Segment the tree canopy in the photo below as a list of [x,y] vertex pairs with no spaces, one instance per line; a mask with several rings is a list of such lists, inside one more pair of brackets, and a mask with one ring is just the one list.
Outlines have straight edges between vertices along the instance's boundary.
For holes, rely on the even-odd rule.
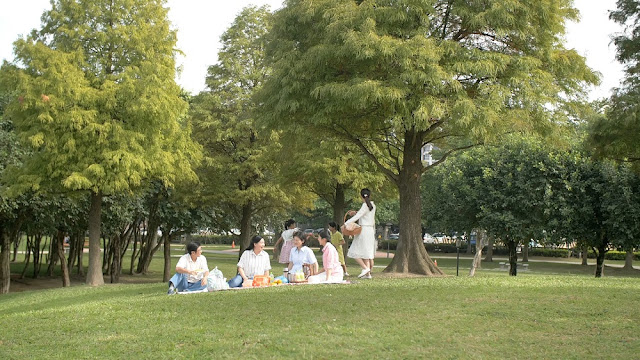
[[420,161],[420,150],[426,143],[433,143],[444,150],[443,161],[453,151],[495,139],[505,132],[523,128],[544,132],[568,118],[568,106],[583,93],[583,84],[597,82],[597,77],[574,50],[566,50],[562,44],[565,21],[576,18],[577,14],[570,1],[540,2],[511,1],[507,2],[413,1],[292,0],[276,13],[268,54],[274,72],[261,91],[266,117],[272,124],[283,126],[321,127],[353,143],[366,156],[397,186],[400,196],[400,225],[405,235],[400,242],[396,256],[386,271],[440,274],[423,248],[420,233],[420,175],[427,170]]
[[42,28],[14,42],[15,63],[2,65],[3,86],[16,89],[17,98],[7,107],[6,114],[14,123],[21,140],[32,149],[32,155],[15,173],[13,183],[16,190],[26,189],[63,191],[88,190],[93,196],[90,214],[90,268],[86,282],[96,285],[103,284],[99,243],[100,202],[102,195],[131,190],[149,179],[160,179],[169,185],[179,176],[184,179],[197,179],[191,167],[199,157],[199,147],[191,141],[188,127],[180,121],[186,112],[187,104],[180,96],[181,90],[175,82],[175,60],[176,33],[170,26],[163,0],[102,0],[94,1],[54,0],[51,8],[42,15]]

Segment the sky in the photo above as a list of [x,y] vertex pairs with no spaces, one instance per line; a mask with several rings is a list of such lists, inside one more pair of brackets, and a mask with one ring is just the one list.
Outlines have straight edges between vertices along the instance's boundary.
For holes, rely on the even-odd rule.
[[[178,47],[186,54],[177,58],[177,63],[183,69],[176,82],[192,93],[197,93],[205,89],[204,81],[208,66],[216,63],[220,36],[231,24],[243,7],[250,5],[269,5],[273,11],[282,6],[283,0],[168,0],[167,5],[170,9],[169,18],[178,32]],[[608,11],[614,9],[616,0],[574,0],[574,5],[581,13],[581,21],[567,23],[566,47],[575,49],[581,55],[585,57],[588,65],[601,74],[601,86],[590,88],[589,97],[595,99],[609,96],[611,88],[618,86],[623,74],[623,66],[615,61],[615,47],[611,42],[611,36],[621,31],[620,27],[608,19]],[[40,28],[40,18],[43,12],[50,8],[49,0],[0,0],[0,59],[12,61],[13,57],[12,43],[21,35],[26,35],[34,28]]]

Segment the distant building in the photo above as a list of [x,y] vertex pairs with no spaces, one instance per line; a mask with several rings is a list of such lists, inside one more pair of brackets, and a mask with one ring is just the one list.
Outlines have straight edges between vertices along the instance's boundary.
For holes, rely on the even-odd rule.
[[439,148],[429,143],[422,147],[421,152],[421,159],[424,166],[428,166],[432,165],[438,161],[440,159],[434,159],[432,155],[432,151],[435,150],[439,150]]

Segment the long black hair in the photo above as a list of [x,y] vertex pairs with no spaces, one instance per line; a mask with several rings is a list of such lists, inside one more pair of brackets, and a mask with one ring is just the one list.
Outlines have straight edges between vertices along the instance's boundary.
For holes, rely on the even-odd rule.
[[335,229],[336,229],[337,232],[340,232],[340,229],[336,223],[337,222],[332,221],[328,223],[329,226]]
[[369,189],[365,188],[363,188],[360,193],[362,198],[364,199],[370,211],[373,210],[373,206],[371,203],[370,199],[371,195],[371,191]]
[[296,221],[292,218],[288,220],[284,223],[285,230],[288,230],[291,225],[296,224]]
[[331,236],[327,230],[323,229],[318,233],[319,237],[319,238],[323,238],[327,240],[329,242],[331,242]]
[[244,250],[246,251],[255,249],[254,248],[256,243],[258,243],[263,239],[261,236],[255,235],[251,240],[250,245]]

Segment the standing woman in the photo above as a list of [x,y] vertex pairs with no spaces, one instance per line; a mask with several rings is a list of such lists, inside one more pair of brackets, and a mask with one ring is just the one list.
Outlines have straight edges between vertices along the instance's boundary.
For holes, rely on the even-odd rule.
[[317,275],[309,276],[308,281],[310,283],[318,283],[322,282],[331,283],[339,283],[343,281],[343,275],[344,275],[342,267],[339,261],[338,252],[330,240],[330,235],[325,229],[319,232],[319,242],[322,247],[323,271]]
[[350,276],[347,272],[346,264],[344,256],[343,246],[345,242],[343,235],[339,232],[337,224],[334,222],[329,222],[328,224],[331,235],[331,240],[330,238],[331,243],[337,250],[339,258],[340,263],[343,270],[344,276]]
[[296,226],[297,226],[295,219],[290,219],[285,222],[285,231],[283,231],[280,237],[274,245],[275,250],[283,240],[284,242],[280,251],[279,260],[278,262],[282,264],[289,264],[289,258],[291,250],[294,246],[293,241],[293,233],[297,230]]
[[355,236],[351,246],[348,251],[347,256],[354,259],[361,267],[361,272],[357,278],[371,278],[371,272],[375,255],[375,213],[376,209],[375,204],[370,200],[371,194],[370,190],[365,188],[360,192],[363,203],[359,211],[356,214],[353,210],[348,213],[354,215],[344,223],[353,223],[357,221],[362,228],[361,233]]

